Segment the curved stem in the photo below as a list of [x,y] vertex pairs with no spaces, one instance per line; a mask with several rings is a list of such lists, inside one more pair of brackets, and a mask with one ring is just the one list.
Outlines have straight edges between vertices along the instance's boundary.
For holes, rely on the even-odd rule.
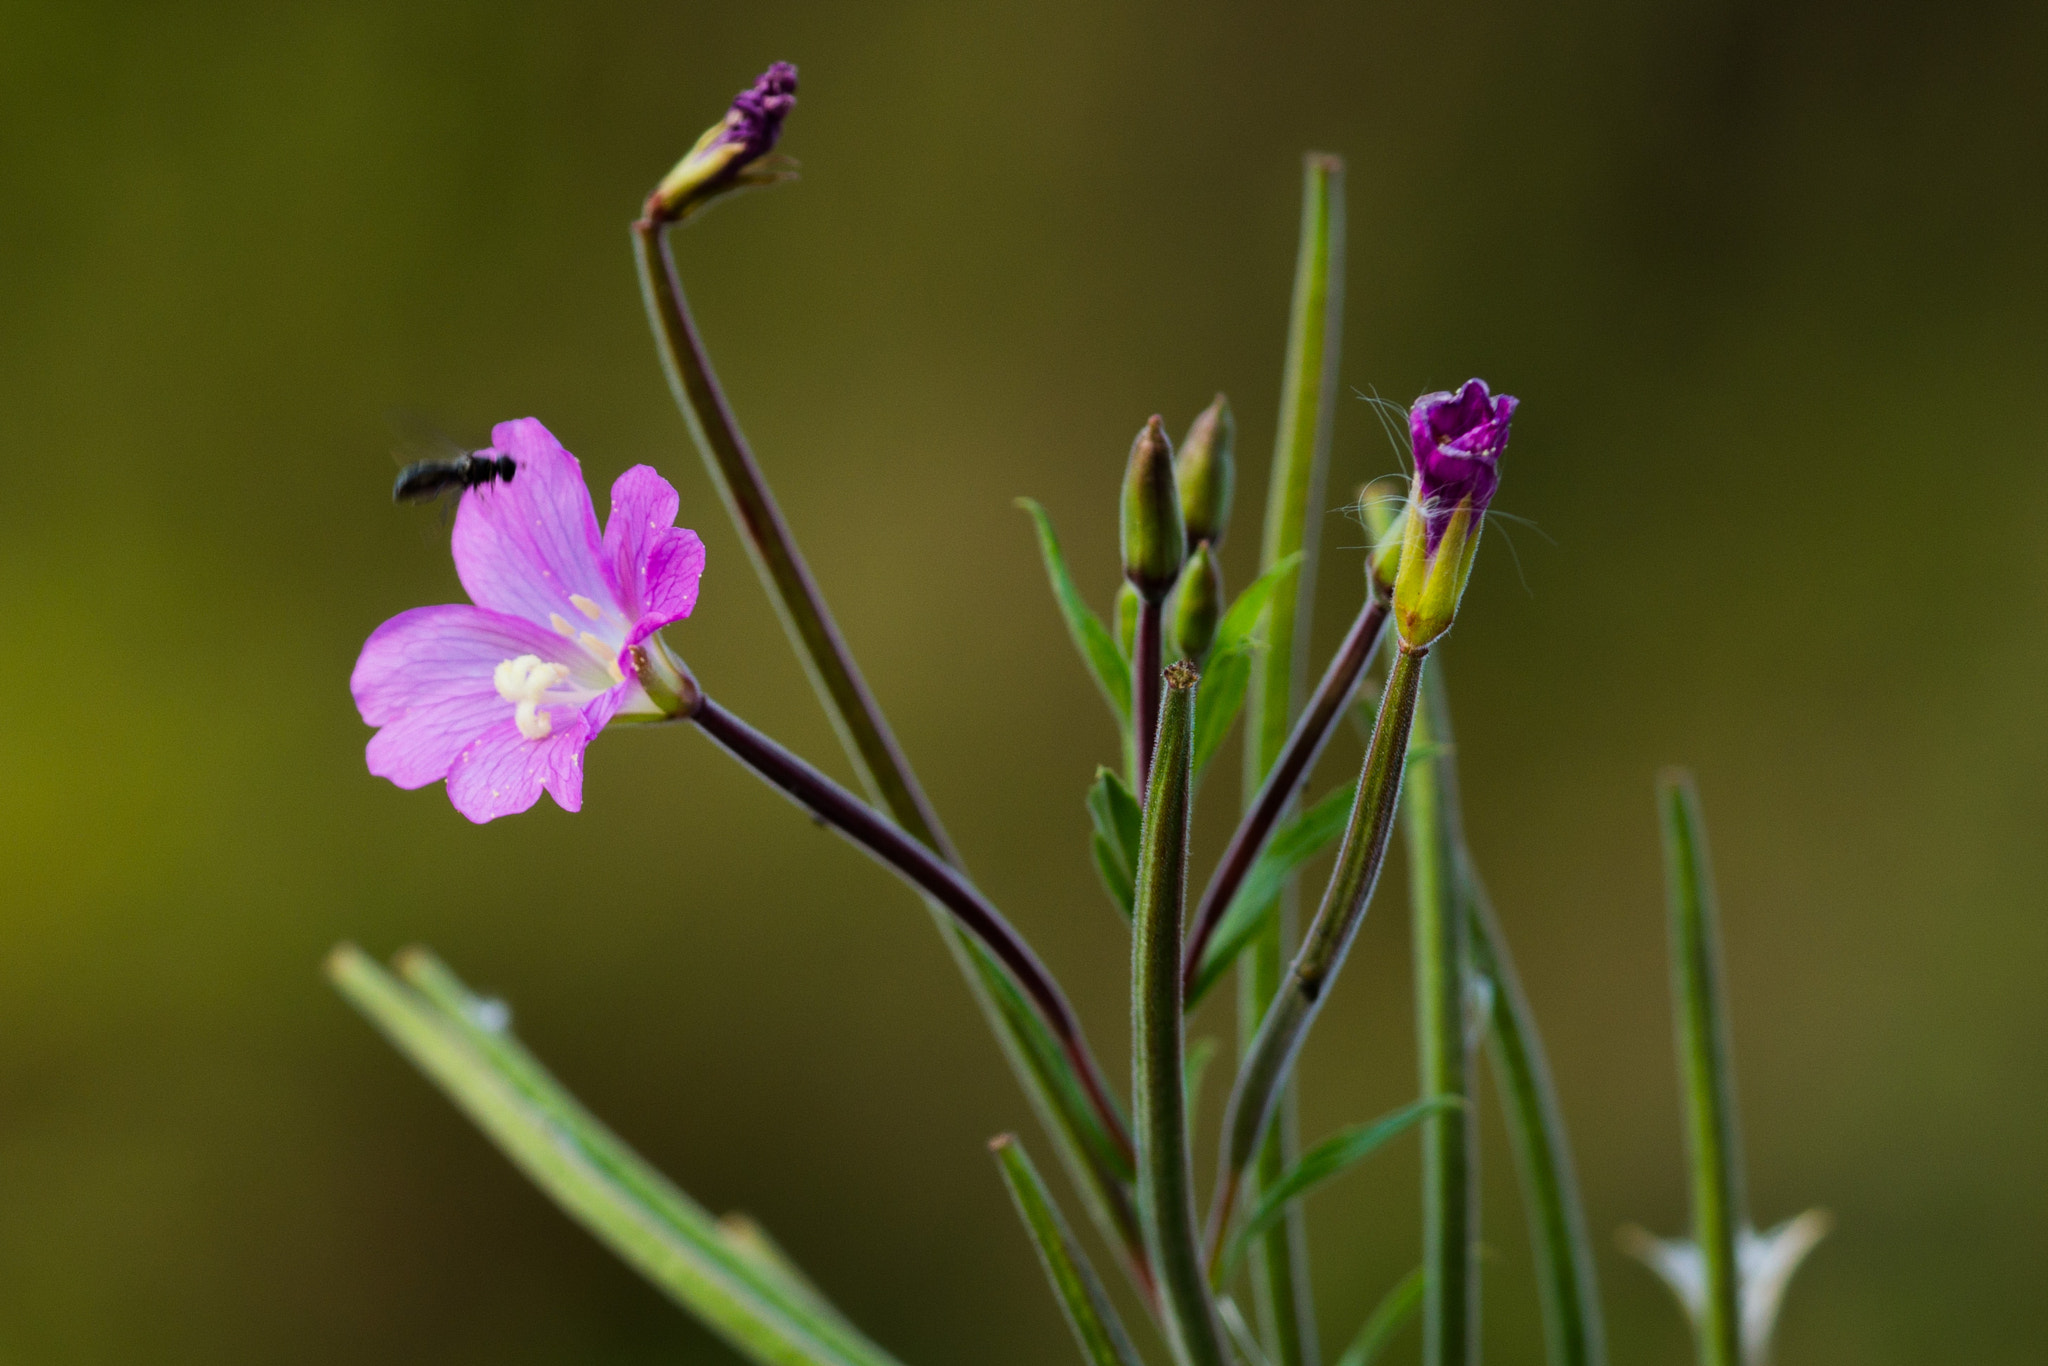
[[1209,1213],[1208,1237],[1212,1267],[1222,1251],[1233,1205],[1264,1138],[1300,1048],[1318,1014],[1328,983],[1341,968],[1364,915],[1384,864],[1400,794],[1405,758],[1427,651],[1402,648],[1390,673],[1335,872],[1311,927],[1247,1053],[1226,1111],[1216,1194]]
[[[838,734],[873,798],[888,810],[900,827],[957,868],[961,862],[862,677],[806,565],[742,434],[695,327],[662,223],[647,216],[634,225],[635,258],[658,353],[685,422]],[[1133,1282],[1149,1300],[1153,1289],[1132,1202],[1129,1142],[1121,1123],[1096,1124],[1095,1111],[1114,1116],[1114,1104],[1084,1096],[1087,1084],[1068,1067],[1061,1042],[1052,1037],[995,958],[927,897],[932,917],[1014,1073],[1057,1148],[1099,1229],[1122,1253]]]
[[1197,906],[1186,943],[1182,969],[1184,989],[1193,990],[1208,944],[1242,883],[1270,839],[1279,820],[1306,781],[1334,729],[1353,698],[1366,667],[1386,630],[1389,603],[1375,591],[1362,607],[1232,837]]
[[994,906],[962,874],[831,779],[706,696],[687,718],[756,774],[940,904],[1000,962],[1034,1005],[1065,1051],[1101,1123],[1129,1161],[1134,1160],[1131,1138],[1086,1041],[1078,1017],[1043,962]]
[[666,372],[691,433],[793,641],[841,737],[871,791],[906,830],[956,865],[959,859],[858,668],[787,525],[720,386],[688,308],[662,223],[643,218],[633,226],[644,295]]

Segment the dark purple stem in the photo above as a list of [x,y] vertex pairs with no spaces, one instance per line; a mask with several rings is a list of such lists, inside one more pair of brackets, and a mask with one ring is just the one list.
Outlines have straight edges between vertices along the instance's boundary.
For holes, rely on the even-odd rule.
[[1141,590],[1135,628],[1132,668],[1133,729],[1135,765],[1132,790],[1140,795],[1147,791],[1155,746],[1162,692],[1163,650],[1163,602],[1145,596]]
[[1129,1162],[1135,1159],[1127,1126],[1085,1041],[1078,1018],[1043,962],[994,906],[957,870],[840,785],[706,696],[689,718],[722,748],[770,784],[940,904],[1000,962],[1035,1005],[1067,1055],[1104,1128]]
[[1193,991],[1207,946],[1241,884],[1270,839],[1282,813],[1303,785],[1338,721],[1351,702],[1368,663],[1384,633],[1389,614],[1388,600],[1372,592],[1336,653],[1255,798],[1234,833],[1198,905],[1183,955],[1183,991]]

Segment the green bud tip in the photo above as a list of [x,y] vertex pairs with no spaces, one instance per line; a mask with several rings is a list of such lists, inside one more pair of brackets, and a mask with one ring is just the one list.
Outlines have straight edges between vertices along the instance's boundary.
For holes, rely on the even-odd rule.
[[1186,551],[1186,536],[1172,462],[1172,449],[1160,418],[1154,414],[1134,440],[1127,465],[1121,500],[1121,543],[1123,571],[1127,579],[1149,602],[1163,601],[1178,579]]
[[1366,566],[1370,587],[1377,596],[1385,598],[1392,594],[1400,563],[1405,528],[1407,492],[1404,479],[1389,477],[1368,482],[1360,491],[1358,506],[1360,519],[1368,531],[1370,543]]
[[1234,417],[1226,396],[1221,393],[1197,416],[1186,435],[1175,461],[1175,474],[1189,551],[1204,540],[1220,547],[1226,535],[1234,491]]
[[1224,590],[1219,562],[1210,543],[1205,541],[1195,547],[1182,572],[1174,616],[1175,645],[1185,658],[1199,664],[1205,659],[1214,640],[1222,609]]

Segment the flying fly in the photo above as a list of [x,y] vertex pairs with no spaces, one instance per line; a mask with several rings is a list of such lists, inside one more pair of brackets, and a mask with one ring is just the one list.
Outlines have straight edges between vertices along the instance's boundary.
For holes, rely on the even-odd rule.
[[448,493],[482,487],[501,480],[509,485],[515,476],[517,464],[511,455],[494,455],[486,451],[476,451],[443,458],[420,460],[407,465],[400,471],[393,488],[394,502],[411,503],[429,502]]

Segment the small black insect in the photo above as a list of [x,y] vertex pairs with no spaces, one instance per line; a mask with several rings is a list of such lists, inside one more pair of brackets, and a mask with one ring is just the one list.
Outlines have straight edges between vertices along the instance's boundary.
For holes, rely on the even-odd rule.
[[515,476],[517,465],[513,457],[478,451],[445,458],[421,460],[407,465],[400,471],[393,488],[394,502],[427,502],[451,492],[476,488],[501,480],[509,484]]

